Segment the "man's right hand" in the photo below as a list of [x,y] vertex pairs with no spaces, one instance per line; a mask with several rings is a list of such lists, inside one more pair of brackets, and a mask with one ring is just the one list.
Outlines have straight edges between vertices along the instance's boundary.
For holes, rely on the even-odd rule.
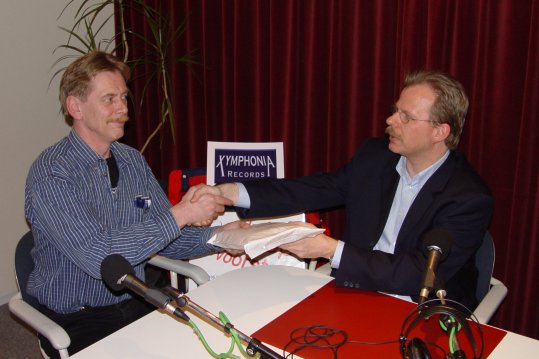
[[[198,192],[199,187],[209,187],[211,186],[200,185],[190,188],[188,191],[183,197],[181,201],[170,209],[179,227],[181,228],[187,225],[207,226],[208,225],[221,214],[225,212],[225,206],[232,206],[233,202],[229,199],[221,195],[219,191],[212,190],[208,191]],[[195,192],[197,194],[196,201],[194,198]]]
[[196,202],[200,200],[205,194],[209,194],[217,196],[221,196],[231,201],[232,201],[232,206],[236,204],[238,197],[238,186],[234,183],[224,183],[216,186],[212,186],[201,184],[193,187],[195,190],[191,199],[191,202]]

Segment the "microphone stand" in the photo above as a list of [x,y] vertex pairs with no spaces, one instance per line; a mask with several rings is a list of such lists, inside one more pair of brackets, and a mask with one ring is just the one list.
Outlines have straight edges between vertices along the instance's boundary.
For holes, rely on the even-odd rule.
[[263,344],[257,339],[251,337],[243,333],[234,327],[231,323],[223,324],[219,317],[216,316],[191,300],[185,293],[182,293],[174,288],[168,286],[163,289],[163,291],[174,299],[179,307],[183,308],[187,307],[218,326],[224,333],[230,334],[230,330],[234,329],[240,339],[247,344],[246,351],[248,355],[253,356],[260,353],[260,359],[284,359],[282,356]]

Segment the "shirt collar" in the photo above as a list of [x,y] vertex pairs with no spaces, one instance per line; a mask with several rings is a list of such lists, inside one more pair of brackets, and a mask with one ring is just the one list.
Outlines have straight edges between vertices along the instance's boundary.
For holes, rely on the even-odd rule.
[[[77,133],[73,130],[71,130],[68,136],[68,139],[72,146],[76,155],[80,158],[81,161],[90,165],[100,161],[104,159],[93,150],[87,143],[83,141]],[[119,167],[121,163],[129,162],[121,147],[122,145],[116,141],[111,144],[111,152],[113,152],[116,160]]]
[[400,157],[399,161],[396,166],[396,170],[405,184],[410,186],[414,186],[418,184],[422,186],[432,175],[445,161],[449,157],[450,150],[447,150],[446,152],[440,159],[430,166],[417,174],[413,178],[409,175],[406,169],[407,159],[403,156]]

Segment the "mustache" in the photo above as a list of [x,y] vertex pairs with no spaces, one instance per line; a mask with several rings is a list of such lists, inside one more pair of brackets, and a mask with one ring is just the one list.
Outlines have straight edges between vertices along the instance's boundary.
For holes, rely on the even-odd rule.
[[400,136],[396,134],[394,129],[390,126],[387,126],[385,130],[385,134],[391,136],[395,138],[400,139]]
[[119,122],[124,123],[128,121],[130,119],[126,116],[123,116],[115,119],[113,118],[108,119],[107,122],[107,123],[114,122]]

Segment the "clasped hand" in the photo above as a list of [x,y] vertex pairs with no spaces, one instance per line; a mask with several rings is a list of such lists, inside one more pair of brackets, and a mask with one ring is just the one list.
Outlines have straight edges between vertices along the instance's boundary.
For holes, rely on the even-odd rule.
[[183,196],[180,202],[171,208],[171,212],[175,218],[179,226],[182,227],[186,225],[203,226],[208,226],[220,215],[225,212],[225,206],[229,206],[233,205],[233,202],[220,194],[218,190],[216,191],[201,193],[193,200],[193,196],[200,187],[212,187],[201,184],[190,188],[187,193]]

